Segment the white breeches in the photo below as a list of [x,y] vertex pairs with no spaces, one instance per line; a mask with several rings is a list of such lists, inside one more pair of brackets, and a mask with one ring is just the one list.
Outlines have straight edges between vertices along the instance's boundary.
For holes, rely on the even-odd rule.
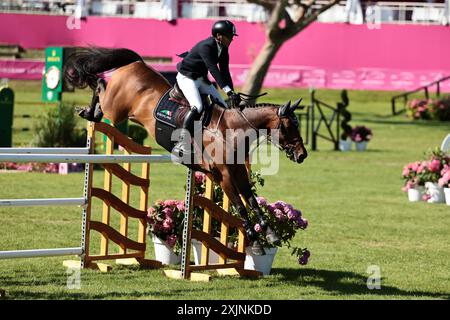
[[191,107],[195,106],[200,114],[203,110],[203,106],[200,94],[204,94],[211,95],[216,99],[220,101],[224,106],[228,106],[227,105],[222,97],[217,90],[212,84],[208,84],[203,78],[199,78],[195,80],[189,78],[180,73],[178,73],[176,77],[178,84],[184,95],[188,101]]

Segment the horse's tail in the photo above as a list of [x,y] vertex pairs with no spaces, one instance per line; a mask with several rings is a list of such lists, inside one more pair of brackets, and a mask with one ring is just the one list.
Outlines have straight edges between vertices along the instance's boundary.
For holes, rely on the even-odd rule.
[[91,47],[87,48],[77,48],[74,53],[70,55],[65,65],[64,72],[64,77],[68,83],[77,88],[84,88],[88,86],[95,90],[98,78],[97,74],[106,71],[124,66],[137,61],[143,61],[141,56],[131,50],[122,48],[120,49],[112,49],[104,48]]

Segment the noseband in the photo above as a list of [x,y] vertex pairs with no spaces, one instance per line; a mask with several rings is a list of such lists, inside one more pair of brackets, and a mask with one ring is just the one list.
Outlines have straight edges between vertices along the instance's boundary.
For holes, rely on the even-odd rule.
[[[299,127],[299,123],[297,117],[293,114],[289,114],[291,115],[279,116],[279,123],[277,129],[281,132],[285,131],[286,130],[284,125],[282,119],[286,118],[290,120],[294,125],[297,129]],[[295,144],[297,141],[293,142],[295,143],[287,143],[283,145],[278,144],[277,146],[280,150],[285,152],[288,158],[292,160],[294,157],[295,147],[296,149]]]

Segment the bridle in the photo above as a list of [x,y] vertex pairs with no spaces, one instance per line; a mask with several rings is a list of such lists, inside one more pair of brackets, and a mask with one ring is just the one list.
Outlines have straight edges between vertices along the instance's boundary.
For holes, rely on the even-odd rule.
[[[278,115],[279,119],[279,123],[276,129],[280,132],[286,131],[286,129],[283,123],[282,119],[289,119],[294,125],[297,129],[299,127],[299,123],[297,118],[293,112],[286,115],[281,115],[283,116]],[[278,147],[278,149],[285,152],[289,159],[295,158],[294,157],[294,155],[297,141],[294,141],[294,143],[287,143],[283,145],[278,144],[280,143],[274,144],[274,145]]]

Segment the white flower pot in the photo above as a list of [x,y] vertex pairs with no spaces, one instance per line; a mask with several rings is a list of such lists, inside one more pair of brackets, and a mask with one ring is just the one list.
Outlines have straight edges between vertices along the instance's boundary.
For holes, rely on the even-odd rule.
[[252,253],[251,247],[246,247],[246,257],[244,267],[245,269],[261,271],[264,275],[269,275],[271,270],[275,255],[278,249],[277,247],[273,248],[264,248],[266,254],[262,256],[257,256]]
[[444,190],[445,200],[446,204],[450,206],[450,188],[444,188]]
[[180,264],[181,262],[181,255],[176,255],[171,247],[164,241],[154,235],[152,235],[152,239],[154,244],[155,258],[155,259],[159,261],[163,264],[165,265],[172,264]]
[[339,149],[342,151],[350,151],[352,148],[352,141],[348,139],[346,140],[341,140],[343,139],[339,140]]
[[[200,265],[201,263],[202,249],[202,242],[195,239],[192,239],[192,245],[194,257],[195,265]],[[215,264],[219,263],[219,255],[215,252],[213,250],[209,249],[209,253],[208,264]]]
[[430,182],[426,182],[425,185],[426,190],[427,188],[427,192],[430,196],[430,200],[429,198],[428,203],[442,203],[445,201],[445,197],[443,188],[441,187],[436,183]]
[[361,141],[363,142],[355,142],[355,146],[357,151],[365,151],[367,148],[367,143],[369,142],[365,141]]
[[421,186],[417,187],[408,189],[408,198],[410,202],[415,202],[422,201],[422,198],[424,194],[425,189]]

